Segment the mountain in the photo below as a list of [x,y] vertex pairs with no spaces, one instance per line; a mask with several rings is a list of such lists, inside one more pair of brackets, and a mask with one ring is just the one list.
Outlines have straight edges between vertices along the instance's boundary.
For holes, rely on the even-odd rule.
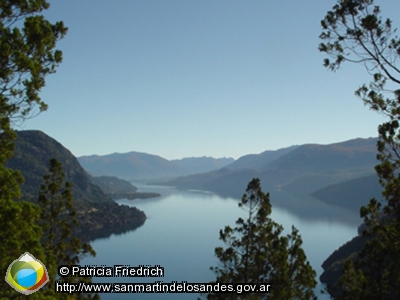
[[189,174],[200,173],[218,169],[229,164],[234,161],[232,158],[221,158],[217,159],[210,157],[201,157],[197,158],[193,157],[170,161],[159,156],[137,152],[131,152],[127,153],[116,153],[102,156],[96,155],[78,157],[78,159],[84,169],[94,176],[98,176],[102,175],[109,176],[114,176],[128,180],[145,180],[176,177]]
[[314,192],[311,195],[322,201],[347,208],[358,212],[361,206],[366,206],[371,198],[376,198],[378,201],[382,196],[382,187],[379,183],[378,175],[374,174],[372,175],[350,180],[325,187]]
[[18,170],[21,172],[25,179],[24,183],[21,187],[22,195],[22,199],[33,202],[37,199],[44,175],[48,174],[49,160],[54,157],[62,164],[66,179],[72,183],[72,188],[73,200],[77,210],[78,219],[81,225],[79,231],[75,233],[85,240],[91,240],[95,238],[108,236],[113,233],[119,233],[136,228],[145,222],[146,216],[143,212],[133,207],[121,206],[116,203],[101,190],[98,186],[93,184],[88,175],[71,152],[54,139],[39,131],[17,131],[18,137],[15,142],[14,158],[7,161],[7,167]]
[[[383,188],[379,183],[377,174],[372,174],[374,175],[367,176],[328,186],[317,191],[311,195],[320,200],[347,208],[352,210],[359,211],[361,206],[366,206],[371,198],[376,198],[378,201],[382,199],[382,194]],[[359,228],[359,235],[355,237],[337,249],[326,259],[322,265],[324,271],[320,277],[321,282],[337,288],[337,283],[342,273],[341,272],[345,261],[350,258],[355,258],[357,254],[363,249],[366,240],[361,234],[365,227],[365,222]],[[333,296],[337,296],[337,294],[340,290],[331,289],[330,295]]]
[[308,195],[320,189],[340,182],[373,174],[376,163],[376,147],[377,137],[368,139],[357,139],[326,145],[309,144],[281,149],[274,151],[267,151],[260,154],[242,157],[233,163],[219,170],[206,173],[179,177],[175,179],[157,183],[161,184],[175,186],[179,188],[196,189],[201,189],[216,192],[222,195],[240,197],[248,182],[254,177],[260,178],[263,190],[270,191],[284,190],[296,195]]
[[167,160],[159,156],[137,152],[130,152],[128,153],[115,153],[103,156],[95,155],[78,157],[78,160],[85,170],[87,170],[92,176],[99,176],[103,175],[108,176],[116,176],[116,177],[128,180],[143,179],[160,178],[178,176],[182,174],[182,171],[180,167],[174,163]]
[[299,146],[292,146],[276,150],[268,150],[263,152],[259,154],[251,154],[243,156],[238,159],[225,168],[232,170],[249,169],[257,170],[258,169],[262,169],[269,163],[290,152],[297,148]]
[[129,200],[138,199],[144,199],[157,197],[161,196],[159,193],[137,192],[137,188],[127,181],[116,177],[110,176],[106,176],[94,177],[90,176],[91,182],[100,187],[105,194],[113,199],[131,199]]
[[204,157],[192,157],[179,159],[170,161],[174,163],[180,167],[183,172],[181,175],[195,174],[199,173],[203,173],[219,169],[231,164],[235,161],[233,158],[225,158],[227,157],[219,158],[208,157],[202,156]]
[[55,140],[40,131],[17,131],[18,137],[15,143],[14,157],[7,161],[6,166],[12,169],[20,170],[25,179],[25,181],[21,188],[24,199],[31,202],[35,201],[39,193],[41,184],[43,183],[43,176],[48,173],[50,159],[55,158],[61,163],[67,180],[73,182],[72,192],[74,199],[82,204],[90,202],[110,202],[110,198],[105,195],[98,186],[92,184],[88,176],[72,153]]
[[113,176],[106,176],[94,177],[90,176],[91,182],[100,187],[105,194],[126,193],[133,193],[137,191],[137,188],[129,182],[125,180],[123,180]]
[[376,156],[377,152],[376,148],[377,138],[373,138],[363,139],[359,138],[343,142],[326,145],[308,144],[300,146],[287,154],[282,156],[268,164],[264,169],[275,169],[295,171],[320,173],[323,172],[330,172],[338,170],[354,170],[357,172],[364,170],[370,172],[373,167],[377,164]]

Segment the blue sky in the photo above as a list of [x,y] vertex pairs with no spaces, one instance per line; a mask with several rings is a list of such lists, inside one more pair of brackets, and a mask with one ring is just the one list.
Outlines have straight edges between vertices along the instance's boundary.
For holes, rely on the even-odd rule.
[[[193,156],[234,157],[280,148],[295,144],[315,143],[326,144],[355,138],[377,136],[377,127],[384,119],[364,106],[361,100],[354,96],[354,90],[364,83],[369,82],[369,77],[361,66],[346,64],[336,74],[327,70],[322,66],[324,55],[317,50],[321,31],[320,21],[337,1],[317,0],[308,1],[288,0],[282,1],[250,0],[185,0],[57,1],[53,0],[45,16],[52,21],[63,20],[70,32],[57,46],[63,51],[64,59],[56,74],[49,76],[41,97],[49,106],[49,110],[24,123],[20,129],[39,129],[58,140],[76,156],[136,151],[159,155],[171,159]],[[394,19],[395,28],[400,25],[396,19],[400,4],[397,0],[377,1],[385,16]]]

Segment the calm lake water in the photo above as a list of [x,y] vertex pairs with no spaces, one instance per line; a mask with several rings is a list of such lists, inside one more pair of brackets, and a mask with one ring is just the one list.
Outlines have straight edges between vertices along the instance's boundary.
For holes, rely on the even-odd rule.
[[[238,217],[245,217],[246,213],[238,207],[238,199],[224,198],[214,194],[200,191],[184,191],[166,187],[154,187],[135,184],[143,192],[159,192],[163,197],[141,200],[118,200],[117,203],[135,206],[144,211],[148,217],[144,225],[137,229],[120,235],[113,235],[109,238],[96,240],[91,243],[98,255],[94,258],[88,257],[81,261],[81,265],[104,265],[108,266],[121,265],[137,266],[142,265],[159,265],[163,267],[166,275],[162,278],[93,278],[93,282],[124,282],[128,283],[161,281],[165,283],[188,281],[193,283],[208,282],[216,278],[214,273],[209,270],[210,266],[216,266],[218,262],[214,255],[214,247],[223,245],[219,240],[219,230],[228,225],[233,225]],[[282,192],[271,193],[271,202],[273,206],[272,218],[277,222],[283,225],[287,234],[293,224],[300,230],[303,241],[303,247],[311,264],[319,276],[322,271],[321,264],[334,250],[356,235],[357,227],[360,223],[358,215],[336,207],[324,204],[310,197],[298,198]],[[100,294],[102,299],[180,299],[196,299],[199,294]],[[330,299],[326,296],[319,296],[319,299]],[[324,288],[319,284],[318,291]]]

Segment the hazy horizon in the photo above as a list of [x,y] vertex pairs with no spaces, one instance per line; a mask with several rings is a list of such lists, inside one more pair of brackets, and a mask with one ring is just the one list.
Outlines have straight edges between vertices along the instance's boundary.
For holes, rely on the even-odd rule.
[[266,149],[258,153],[248,153],[236,158],[232,157],[226,156],[217,157],[204,155],[196,156],[188,156],[177,158],[170,158],[164,157],[160,155],[157,153],[151,153],[136,151],[135,150],[124,152],[116,152],[101,154],[95,154],[97,153],[87,155],[77,156],[78,157],[102,156],[106,156],[116,154],[138,153],[159,156],[166,159],[171,161],[174,160],[179,160],[189,158],[201,158],[228,159],[232,159],[236,160],[240,158],[241,157],[248,155],[257,155],[262,153],[266,151],[274,151],[295,146],[300,146],[309,144],[320,145],[326,145],[344,142],[360,138],[363,139],[378,138],[376,137],[368,137],[364,138],[358,137],[353,138],[348,140],[338,141],[330,143],[325,143],[321,144],[317,143],[312,143],[312,142],[299,145],[290,145],[282,147],[275,149]]

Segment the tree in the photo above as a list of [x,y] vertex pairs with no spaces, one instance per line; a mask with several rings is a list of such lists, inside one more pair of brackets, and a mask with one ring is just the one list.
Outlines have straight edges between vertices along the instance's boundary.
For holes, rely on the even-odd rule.
[[1,182],[0,199],[4,199],[9,197],[1,194],[1,191],[13,192],[12,198],[18,198],[20,194],[17,187],[24,181],[18,171],[5,170],[4,165],[7,159],[12,158],[16,135],[11,126],[12,122],[22,121],[30,116],[32,110],[37,103],[41,112],[48,107],[39,97],[39,92],[45,84],[45,77],[49,74],[54,73],[58,65],[62,60],[62,52],[54,49],[57,41],[65,35],[67,31],[62,22],[52,24],[39,14],[50,5],[44,0],[2,0],[0,4],[0,178]]
[[[2,0],[0,4],[0,225],[2,229],[0,236],[0,271],[5,274],[9,264],[27,250],[40,260],[45,261],[42,247],[40,243],[41,230],[37,223],[40,216],[40,209],[33,204],[22,201],[15,202],[21,195],[19,187],[24,180],[19,172],[5,168],[5,162],[13,156],[14,142],[16,135],[12,128],[12,123],[22,121],[37,113],[30,113],[37,105],[40,111],[46,110],[47,105],[39,98],[39,92],[45,84],[45,77],[49,74],[54,73],[62,58],[61,52],[54,49],[57,41],[64,36],[67,30],[61,21],[51,25],[40,13],[50,5],[44,0]],[[0,299],[14,299],[20,295],[3,281],[0,284]],[[32,300],[36,297],[46,299],[43,295],[39,296],[31,295]]]
[[368,86],[364,84],[354,92],[359,97],[372,109],[388,117],[388,121],[378,126],[379,141],[377,145],[380,164],[375,168],[382,186],[384,201],[371,199],[368,205],[360,209],[360,214],[367,226],[363,233],[367,240],[366,245],[354,261],[347,261],[343,270],[343,275],[339,283],[341,294],[337,299],[400,299],[400,175],[399,171],[400,161],[400,133],[399,129],[400,107],[400,69],[398,60],[400,56],[400,39],[396,36],[390,19],[382,20],[380,6],[375,6],[373,0],[349,0],[338,2],[321,22],[323,31],[320,37],[323,42],[319,45],[319,50],[334,58],[334,62],[325,58],[324,66],[335,72],[344,61],[363,65],[372,78]]
[[[79,226],[76,216],[76,211],[72,201],[72,195],[71,191],[72,185],[70,182],[64,180],[65,176],[62,170],[62,165],[54,158],[50,160],[49,174],[44,176],[45,183],[41,187],[38,200],[38,204],[41,210],[41,215],[39,223],[43,231],[42,243],[46,257],[47,266],[51,269],[50,278],[49,289],[54,292],[54,283],[57,272],[57,266],[62,265],[74,265],[79,264],[81,258],[89,254],[95,256],[95,253],[90,244],[84,243],[78,238],[72,236],[72,231]],[[76,280],[90,282],[92,278],[77,278],[62,278],[71,282]],[[89,295],[90,300],[92,295]]]
[[[0,222],[2,229],[0,232],[0,271],[5,274],[10,264],[24,253],[28,251],[38,259],[44,262],[45,260],[43,249],[40,243],[41,229],[37,224],[40,215],[40,211],[36,205],[23,201],[19,202],[15,202],[13,197],[17,196],[17,188],[4,185],[0,187],[1,202],[0,217]],[[22,295],[10,287],[5,280],[0,280],[0,299],[14,299]],[[5,172],[1,169],[0,177],[6,175],[11,172]],[[36,299],[48,299],[43,297],[39,297]],[[4,177],[0,181],[3,182]]]
[[208,299],[315,299],[313,289],[316,285],[315,278],[316,274],[307,260],[304,252],[301,247],[302,241],[297,229],[293,225],[291,234],[282,237],[283,227],[272,220],[269,216],[271,212],[271,205],[269,199],[269,194],[264,194],[261,188],[259,179],[253,179],[249,184],[239,206],[247,210],[248,214],[247,219],[238,218],[235,229],[227,226],[220,233],[220,240],[226,244],[227,248],[217,247],[214,252],[220,262],[220,266],[210,268],[217,274],[216,282],[226,283],[250,283],[254,284],[267,283],[271,284],[270,293],[237,294],[224,294],[216,293],[207,295]]
[[40,14],[44,10],[49,8],[49,3],[45,0],[24,0],[20,1],[10,0],[5,0],[0,2],[0,110],[2,118],[10,118],[14,120],[24,119],[30,116],[33,108],[38,105],[40,111],[46,110],[47,106],[39,97],[39,93],[41,89],[45,84],[45,78],[47,75],[55,72],[57,66],[62,62],[62,52],[55,49],[56,42],[66,34],[67,30],[64,26],[63,22],[57,22],[53,25]]
[[[71,189],[73,185],[69,182],[64,182],[65,175],[62,169],[62,165],[54,158],[50,160],[49,174],[44,176],[45,183],[41,187],[38,202],[41,212],[40,224],[43,231],[42,243],[44,247],[46,254],[54,256],[58,264],[78,264],[81,257],[87,254],[95,255],[94,251],[89,244],[83,242],[79,239],[72,236],[72,231],[79,226],[76,216],[76,211],[73,203]],[[64,188],[61,187],[64,183]]]
[[62,60],[62,52],[55,49],[56,42],[66,34],[67,28],[60,22],[52,24],[39,14],[50,6],[45,0],[2,0],[0,4],[0,187],[0,200],[20,197],[19,186],[24,180],[18,171],[9,170],[4,167],[5,161],[13,156],[14,142],[16,135],[11,126],[12,122],[22,121],[29,117],[36,104],[41,112],[48,107],[39,97],[39,92],[45,84],[45,77],[49,74],[54,73],[57,67]]

